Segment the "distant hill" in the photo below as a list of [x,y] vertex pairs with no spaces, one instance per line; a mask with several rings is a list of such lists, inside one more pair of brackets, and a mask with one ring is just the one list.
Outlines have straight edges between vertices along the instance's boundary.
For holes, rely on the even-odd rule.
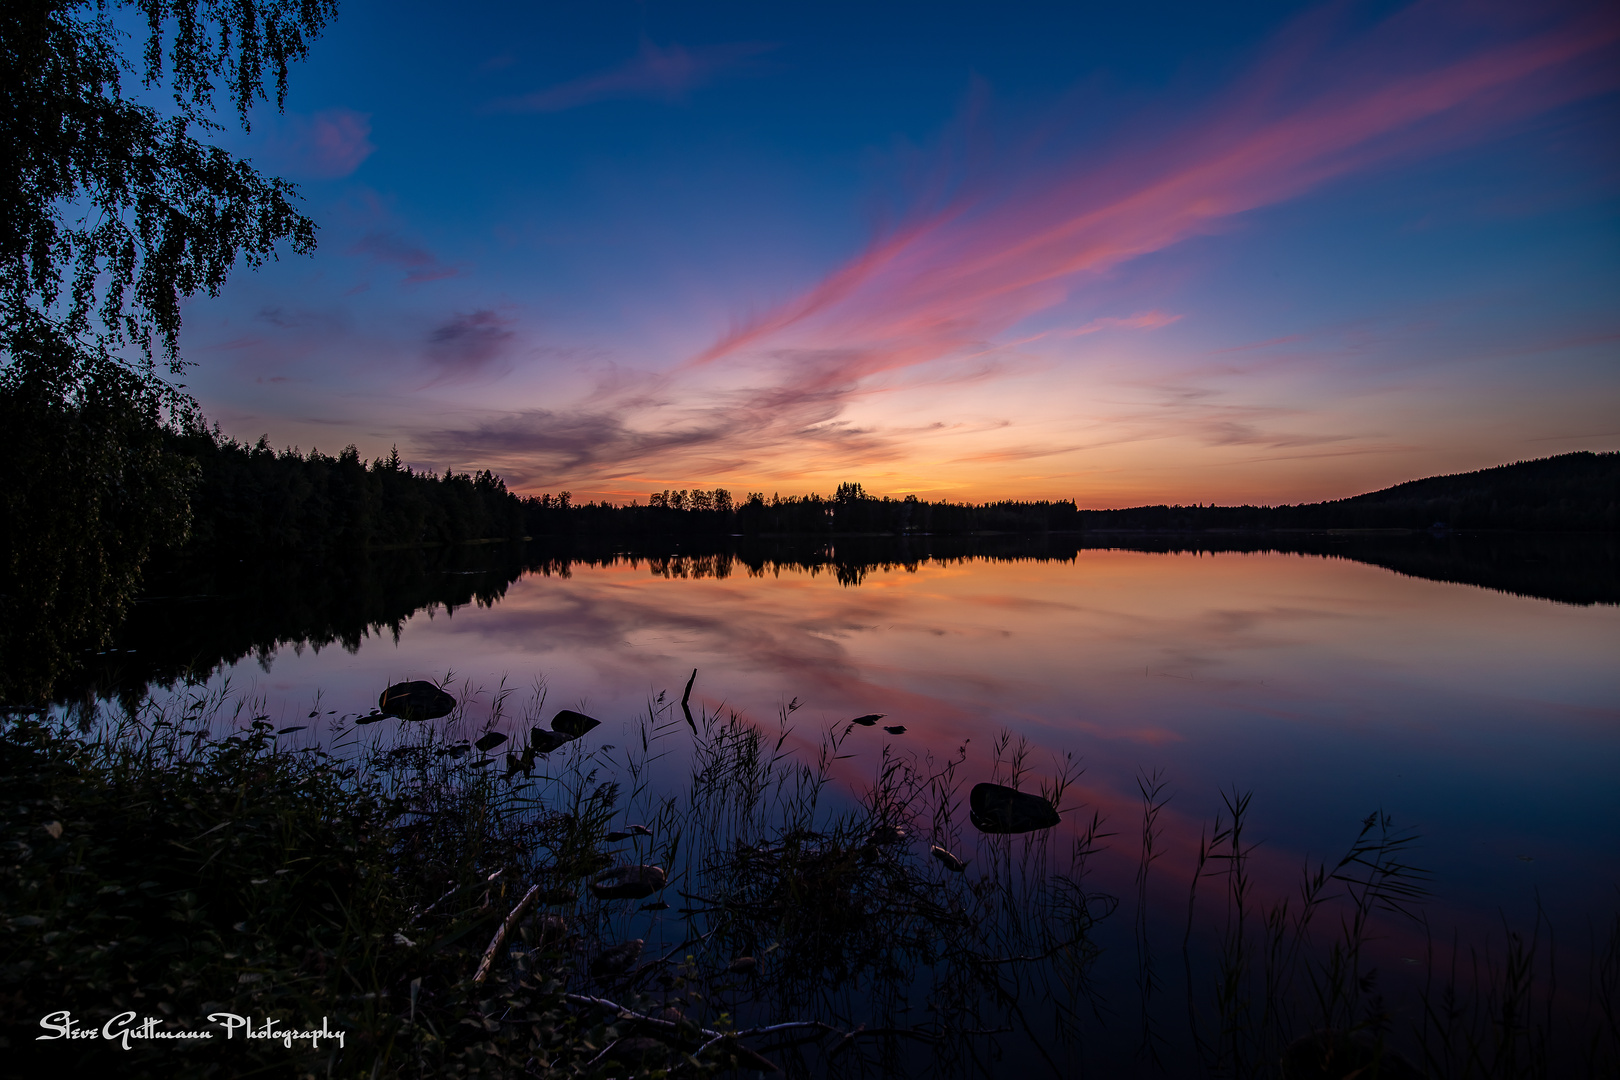
[[1620,453],[1577,452],[1471,472],[1414,480],[1379,491],[1319,505],[1355,515],[1443,524],[1453,528],[1579,529],[1616,529],[1620,522]]
[[1382,490],[1328,502],[1271,507],[1257,506],[1218,507],[1145,506],[1118,510],[1080,510],[1080,528],[1087,531],[1326,529],[1496,529],[1570,531],[1620,531],[1620,453],[1583,451],[1471,472],[1413,480]]

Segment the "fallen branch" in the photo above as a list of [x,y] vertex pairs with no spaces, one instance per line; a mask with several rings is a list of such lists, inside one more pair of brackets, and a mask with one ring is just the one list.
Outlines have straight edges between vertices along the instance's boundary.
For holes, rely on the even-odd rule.
[[483,957],[473,980],[475,985],[480,984],[486,979],[491,969],[495,956],[513,929],[530,907],[541,890],[541,884],[535,884],[529,889],[503,922],[492,939]]

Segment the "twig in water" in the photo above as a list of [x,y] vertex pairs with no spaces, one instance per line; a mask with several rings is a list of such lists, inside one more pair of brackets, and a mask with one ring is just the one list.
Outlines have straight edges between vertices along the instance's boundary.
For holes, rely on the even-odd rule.
[[686,720],[691,727],[694,735],[698,732],[689,707],[689,699],[698,669],[694,670],[686,685],[681,704]]

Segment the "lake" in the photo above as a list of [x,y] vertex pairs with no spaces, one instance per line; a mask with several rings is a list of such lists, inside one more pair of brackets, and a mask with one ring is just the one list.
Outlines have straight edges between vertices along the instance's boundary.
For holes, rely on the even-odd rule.
[[[1290,551],[1234,540],[1223,550],[1148,550],[1033,541],[849,541],[791,551],[577,549],[466,553],[387,570],[306,573],[295,582],[226,570],[143,605],[118,642],[121,678],[172,680],[183,658],[202,685],[246,695],[277,726],[309,725],[288,739],[321,741],[332,726],[371,709],[382,687],[403,679],[447,680],[478,727],[504,684],[522,701],[543,686],[546,714],[571,707],[602,720],[602,743],[630,742],[661,695],[666,715],[695,670],[692,706],[759,726],[808,759],[831,731],[843,739],[832,776],[855,798],[873,784],[882,753],[942,762],[962,750],[964,782],[990,778],[992,746],[1002,733],[1027,741],[1031,784],[1059,773],[1068,754],[1083,771],[1062,798],[1068,834],[1100,814],[1104,838],[1089,863],[1091,888],[1141,899],[1144,915],[1103,920],[1096,977],[1119,1028],[1135,1039],[1139,942],[1177,951],[1201,839],[1240,792],[1251,795],[1244,825],[1256,895],[1281,896],[1294,889],[1305,862],[1337,857],[1375,811],[1417,837],[1403,857],[1427,873],[1423,911],[1436,938],[1501,944],[1504,924],[1530,933],[1540,906],[1576,972],[1614,911],[1620,855],[1620,608],[1612,599],[1613,551],[1585,563],[1529,541],[1501,556],[1501,540],[1357,539],[1344,558],[1327,539]],[[1162,783],[1152,871],[1139,886],[1142,782]],[[1416,964],[1422,945],[1417,923],[1387,914],[1385,962]],[[1110,1049],[1099,1017],[1087,1060],[1132,1060],[1127,1050]],[[498,728],[522,738],[519,710],[506,703]],[[844,732],[853,716],[884,713],[880,726]],[[216,657],[196,645],[207,636],[231,640]],[[1171,993],[1144,1014],[1182,1008]]]

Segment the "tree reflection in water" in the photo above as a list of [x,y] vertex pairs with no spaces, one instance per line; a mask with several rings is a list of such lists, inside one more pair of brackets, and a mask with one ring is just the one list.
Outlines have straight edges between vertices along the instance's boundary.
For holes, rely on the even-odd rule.
[[[88,706],[100,697],[134,708],[153,684],[167,687],[203,678],[251,654],[264,666],[281,646],[357,650],[368,636],[397,636],[413,614],[469,605],[494,606],[524,574],[569,577],[573,567],[629,565],[669,579],[829,573],[842,585],[857,587],[873,572],[976,560],[1073,562],[1081,551],[1103,549],[1154,552],[1285,552],[1357,560],[1415,577],[1462,583],[1579,605],[1620,603],[1620,539],[1612,534],[1297,534],[937,537],[758,538],[710,548],[684,541],[677,547],[648,541],[506,544],[377,552],[302,561],[246,562],[223,554],[208,560],[153,565],[144,596],[114,613],[122,621],[108,643],[17,629],[0,639],[0,705],[32,705],[44,700]],[[91,613],[68,622],[105,623],[107,613]]]

